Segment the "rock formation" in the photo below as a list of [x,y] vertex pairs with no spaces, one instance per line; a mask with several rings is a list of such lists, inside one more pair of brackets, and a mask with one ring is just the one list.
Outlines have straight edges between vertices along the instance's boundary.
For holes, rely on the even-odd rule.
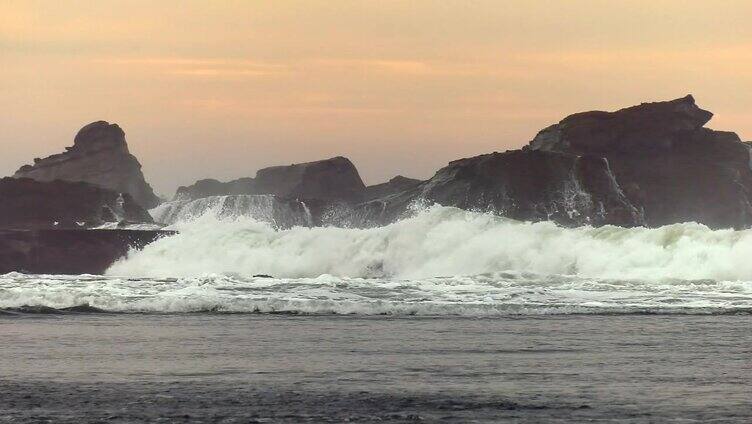
[[118,259],[124,256],[132,248],[141,248],[159,238],[174,233],[163,231],[116,230],[0,230],[0,274],[12,272],[21,272],[39,274],[102,274]]
[[612,112],[589,112],[572,115],[540,132],[530,143],[531,150],[586,155],[596,155],[607,159],[618,183],[631,203],[644,212],[645,225],[658,226],[680,222],[694,221],[716,228],[747,228],[752,226],[752,172],[750,168],[750,148],[734,133],[711,130],[703,127],[712,117],[712,113],[698,108],[692,95],[672,101],[648,103]]
[[[747,228],[752,226],[752,171],[750,167],[750,147],[735,134],[705,128],[713,114],[698,107],[691,95],[677,100],[643,104],[611,112],[594,111],[574,114],[543,130],[524,149],[484,155],[453,161],[425,182],[398,176],[386,183],[366,187],[352,163],[344,157],[258,170],[255,177],[226,182],[203,180],[177,191],[175,207],[165,209],[167,217],[218,204],[231,214],[246,209],[286,224],[369,226],[388,223],[410,214],[414,204],[438,204],[482,211],[489,211],[520,220],[550,220],[566,226],[588,225],[656,226],[692,220],[716,228]],[[121,129],[105,123],[96,123],[83,128],[69,152],[38,161],[36,165],[22,168],[17,174],[45,174],[44,178],[55,178],[72,163],[89,163],[99,155],[130,157]],[[116,177],[125,173],[107,171],[96,164],[88,174],[105,179],[100,185],[113,186]],[[145,186],[139,170],[136,184],[123,192],[137,191]],[[238,197],[192,203],[197,199],[234,194]],[[247,195],[273,195],[274,199],[250,199]]]
[[455,161],[437,172],[431,179],[396,194],[374,198],[353,208],[345,220],[356,225],[366,225],[370,222],[387,223],[409,214],[409,205],[416,202],[490,211],[519,220],[551,220],[566,226],[585,225],[658,226],[681,222],[694,221],[716,228],[747,228],[752,226],[752,172],[750,168],[750,147],[734,133],[711,130],[703,127],[713,114],[697,107],[692,95],[672,101],[647,103],[613,112],[585,112],[572,115],[543,130],[523,149],[485,155]]
[[[611,112],[594,111],[574,114],[541,131],[525,148],[452,161],[426,182],[398,176],[388,182],[366,187],[352,163],[344,157],[259,170],[255,177],[225,182],[203,180],[178,190],[175,200],[155,210],[168,223],[215,208],[221,216],[251,215],[282,228],[297,225],[373,226],[389,223],[413,213],[412,205],[438,204],[494,213],[524,221],[550,220],[565,226],[591,225],[654,226],[693,221],[715,228],[752,228],[752,159],[750,146],[733,133],[704,128],[713,114],[698,107],[691,95],[677,100],[643,104]],[[0,230],[0,253],[0,272],[16,271],[91,273],[102,272],[131,246],[141,246],[168,232],[74,231],[116,221],[151,222],[149,214],[138,204],[152,206],[157,200],[144,180],[137,160],[129,154],[122,129],[100,121],[83,128],[68,152],[35,161],[35,165],[22,167],[13,178],[0,179]]]
[[153,222],[149,214],[126,193],[122,194],[83,182],[69,182],[65,181],[41,182],[26,178],[1,178],[0,183],[0,228],[12,229],[79,228],[89,228],[99,226],[105,223],[129,222],[148,223]]
[[211,179],[201,180],[193,185],[179,188],[176,195],[176,199],[196,199],[210,196],[234,194],[270,194],[286,198],[356,201],[361,199],[365,188],[357,170],[349,159],[342,157],[336,157],[330,159],[286,166],[276,166],[262,169],[257,172],[255,178],[244,178],[224,183]]
[[689,95],[683,98],[664,102],[646,103],[612,112],[595,111],[578,113],[566,117],[562,121],[543,130],[530,143],[530,147],[535,150],[556,151],[578,154],[637,153],[660,150],[670,150],[672,146],[685,140],[685,135],[699,130],[712,118],[713,114],[696,106],[694,98]]
[[126,193],[146,209],[156,206],[159,202],[152,189],[146,182],[142,173],[140,162],[129,152],[123,131],[118,125],[100,121],[84,126],[75,137],[73,147],[66,147],[66,152],[35,160],[33,165],[25,165],[14,174],[14,178],[31,178],[38,181],[50,181],[59,180],[88,182],[121,193]]
[[533,221],[550,220],[566,226],[609,224],[627,226],[640,225],[642,221],[641,213],[626,197],[616,181],[605,159],[595,156],[580,156],[564,153],[514,150],[502,153],[493,153],[454,161],[440,170],[430,179],[412,187],[401,193],[369,201],[355,207],[352,213],[357,216],[353,222],[363,225],[370,221],[380,224],[391,222],[409,214],[411,204],[437,204],[497,214],[519,220]]

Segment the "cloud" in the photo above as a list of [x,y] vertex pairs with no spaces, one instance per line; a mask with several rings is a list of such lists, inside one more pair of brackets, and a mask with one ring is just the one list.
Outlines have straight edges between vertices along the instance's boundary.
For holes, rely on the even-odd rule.
[[654,71],[672,69],[695,70],[711,70],[715,73],[723,73],[724,75],[749,76],[749,67],[752,63],[752,45],[748,44],[718,46],[714,45],[699,45],[692,48],[655,48],[559,50],[515,53],[512,57],[514,61],[537,67],[560,67],[581,72],[634,72],[644,70]]
[[161,57],[160,57],[119,57],[114,58],[100,58],[94,59],[95,63],[139,68],[146,71],[156,71],[164,74],[180,76],[197,77],[246,77],[278,75],[290,72],[290,67],[287,65],[242,59],[212,58]]

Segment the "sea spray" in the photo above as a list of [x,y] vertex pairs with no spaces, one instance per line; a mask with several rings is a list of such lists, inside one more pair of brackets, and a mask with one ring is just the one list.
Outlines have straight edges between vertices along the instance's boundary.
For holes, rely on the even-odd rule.
[[651,281],[678,280],[752,281],[752,231],[713,230],[695,223],[677,224],[654,229],[641,228],[599,227],[562,228],[549,222],[532,223],[520,222],[489,214],[467,211],[449,207],[432,206],[407,219],[383,227],[363,229],[326,227],[278,229],[268,223],[244,216],[226,219],[211,213],[174,225],[179,234],[161,239],[139,251],[133,251],[110,268],[108,275],[138,277],[192,277],[210,274],[248,276],[265,274],[281,278],[310,278],[322,275],[356,278],[418,279],[445,276],[466,276],[510,271],[535,273],[541,275],[566,275],[593,278]]
[[164,203],[149,211],[155,221],[167,225],[171,225],[188,222],[203,216],[209,214],[220,220],[231,220],[244,217],[267,223],[276,228],[287,228],[298,225],[311,226],[313,222],[310,211],[303,201],[291,199],[281,199],[272,195],[224,195],[220,196],[212,196],[193,200],[187,199],[180,199]]

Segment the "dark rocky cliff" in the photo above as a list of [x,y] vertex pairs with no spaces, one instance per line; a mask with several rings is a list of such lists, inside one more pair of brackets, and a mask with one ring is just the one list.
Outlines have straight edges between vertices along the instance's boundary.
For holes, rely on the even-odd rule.
[[106,223],[128,222],[137,223],[153,223],[151,216],[127,194],[122,194],[87,183],[62,181],[42,182],[26,178],[1,178],[0,183],[0,228],[24,229],[67,228],[87,228],[96,227]]
[[352,201],[361,200],[365,187],[356,168],[349,159],[342,157],[335,158],[286,166],[276,166],[262,169],[258,171],[255,178],[243,178],[225,183],[211,179],[201,180],[190,186],[179,187],[175,199],[196,199],[210,196],[234,194],[271,194],[281,197],[292,198]]
[[39,274],[102,274],[118,259],[122,257],[132,248],[140,248],[162,237],[173,233],[162,231],[108,230],[0,230],[0,275],[12,271]]
[[560,152],[581,155],[597,155],[607,159],[618,182],[630,202],[644,212],[645,225],[657,226],[680,222],[694,221],[716,228],[747,228],[752,226],[752,172],[750,168],[750,148],[734,133],[714,130],[702,127],[712,118],[712,113],[698,108],[692,95],[666,102],[647,103],[613,112],[589,112],[572,115],[540,132],[530,144],[530,150]]
[[501,153],[493,153],[454,161],[437,172],[431,179],[413,186],[402,192],[368,201],[354,207],[352,211],[354,225],[367,225],[371,222],[381,224],[392,222],[410,214],[412,205],[419,204],[426,205],[437,204],[484,212],[490,212],[518,220],[533,221],[550,220],[566,226],[589,225],[607,225],[635,226],[643,223],[642,212],[628,200],[611,171],[608,161],[601,157],[586,155],[582,156],[565,153],[524,150],[515,150]]
[[66,152],[35,160],[33,165],[25,165],[14,174],[14,178],[29,178],[45,182],[57,180],[86,182],[121,193],[127,193],[143,207],[148,209],[157,205],[159,201],[152,189],[145,181],[139,161],[129,152],[123,131],[118,125],[99,121],[84,126],[75,137],[73,147],[66,147]]
[[111,229],[107,230],[90,229],[105,224],[153,223],[151,216],[126,193],[122,194],[89,183],[61,181],[42,182],[26,178],[2,178],[0,182],[0,274],[13,271],[33,273],[94,274],[102,273],[116,260],[126,254],[131,247],[140,247],[170,232]]
[[673,101],[646,103],[613,112],[594,111],[574,114],[543,130],[523,149],[485,155],[453,161],[427,181],[407,188],[399,193],[370,199],[347,212],[349,222],[358,225],[391,222],[410,213],[409,206],[416,202],[495,212],[519,220],[550,220],[566,226],[590,225],[656,226],[689,221],[699,222],[714,228],[749,228],[752,224],[752,172],[750,168],[750,147],[735,134],[703,128],[713,114],[698,107],[691,95]]

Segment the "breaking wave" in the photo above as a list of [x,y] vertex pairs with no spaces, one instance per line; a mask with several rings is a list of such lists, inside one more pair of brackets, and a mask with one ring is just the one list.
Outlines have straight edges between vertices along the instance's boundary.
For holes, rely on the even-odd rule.
[[667,279],[730,281],[752,281],[752,231],[713,230],[696,223],[677,224],[654,229],[643,228],[599,227],[563,228],[549,222],[529,223],[516,221],[489,214],[466,211],[449,207],[434,206],[419,212],[413,217],[382,227],[361,229],[326,227],[278,229],[268,223],[245,217],[226,219],[210,213],[173,226],[179,234],[156,241],[113,265],[107,273],[113,276],[146,277],[194,277],[209,274],[248,276],[264,274],[280,278],[311,278],[323,275],[354,278],[418,279],[445,276],[463,276],[503,272],[530,272],[542,275],[558,275],[627,280],[660,281]]
[[224,195],[222,196],[213,196],[191,200],[176,200],[164,203],[149,211],[156,222],[167,225],[188,222],[205,215],[209,214],[220,220],[237,219],[243,217],[264,222],[276,228],[287,228],[295,226],[312,226],[312,215],[303,201],[280,199],[272,195]]
[[364,229],[296,226],[288,229],[243,215],[229,217],[213,212],[173,224],[179,233],[156,241],[113,265],[104,276],[71,276],[10,274],[0,275],[0,315],[22,313],[96,313],[100,312],[177,313],[250,313],[434,315],[487,316],[541,314],[711,314],[752,313],[752,231],[714,230],[692,222],[654,229],[609,227],[563,228],[547,222],[528,223],[436,205],[416,213],[413,217],[382,227]]

